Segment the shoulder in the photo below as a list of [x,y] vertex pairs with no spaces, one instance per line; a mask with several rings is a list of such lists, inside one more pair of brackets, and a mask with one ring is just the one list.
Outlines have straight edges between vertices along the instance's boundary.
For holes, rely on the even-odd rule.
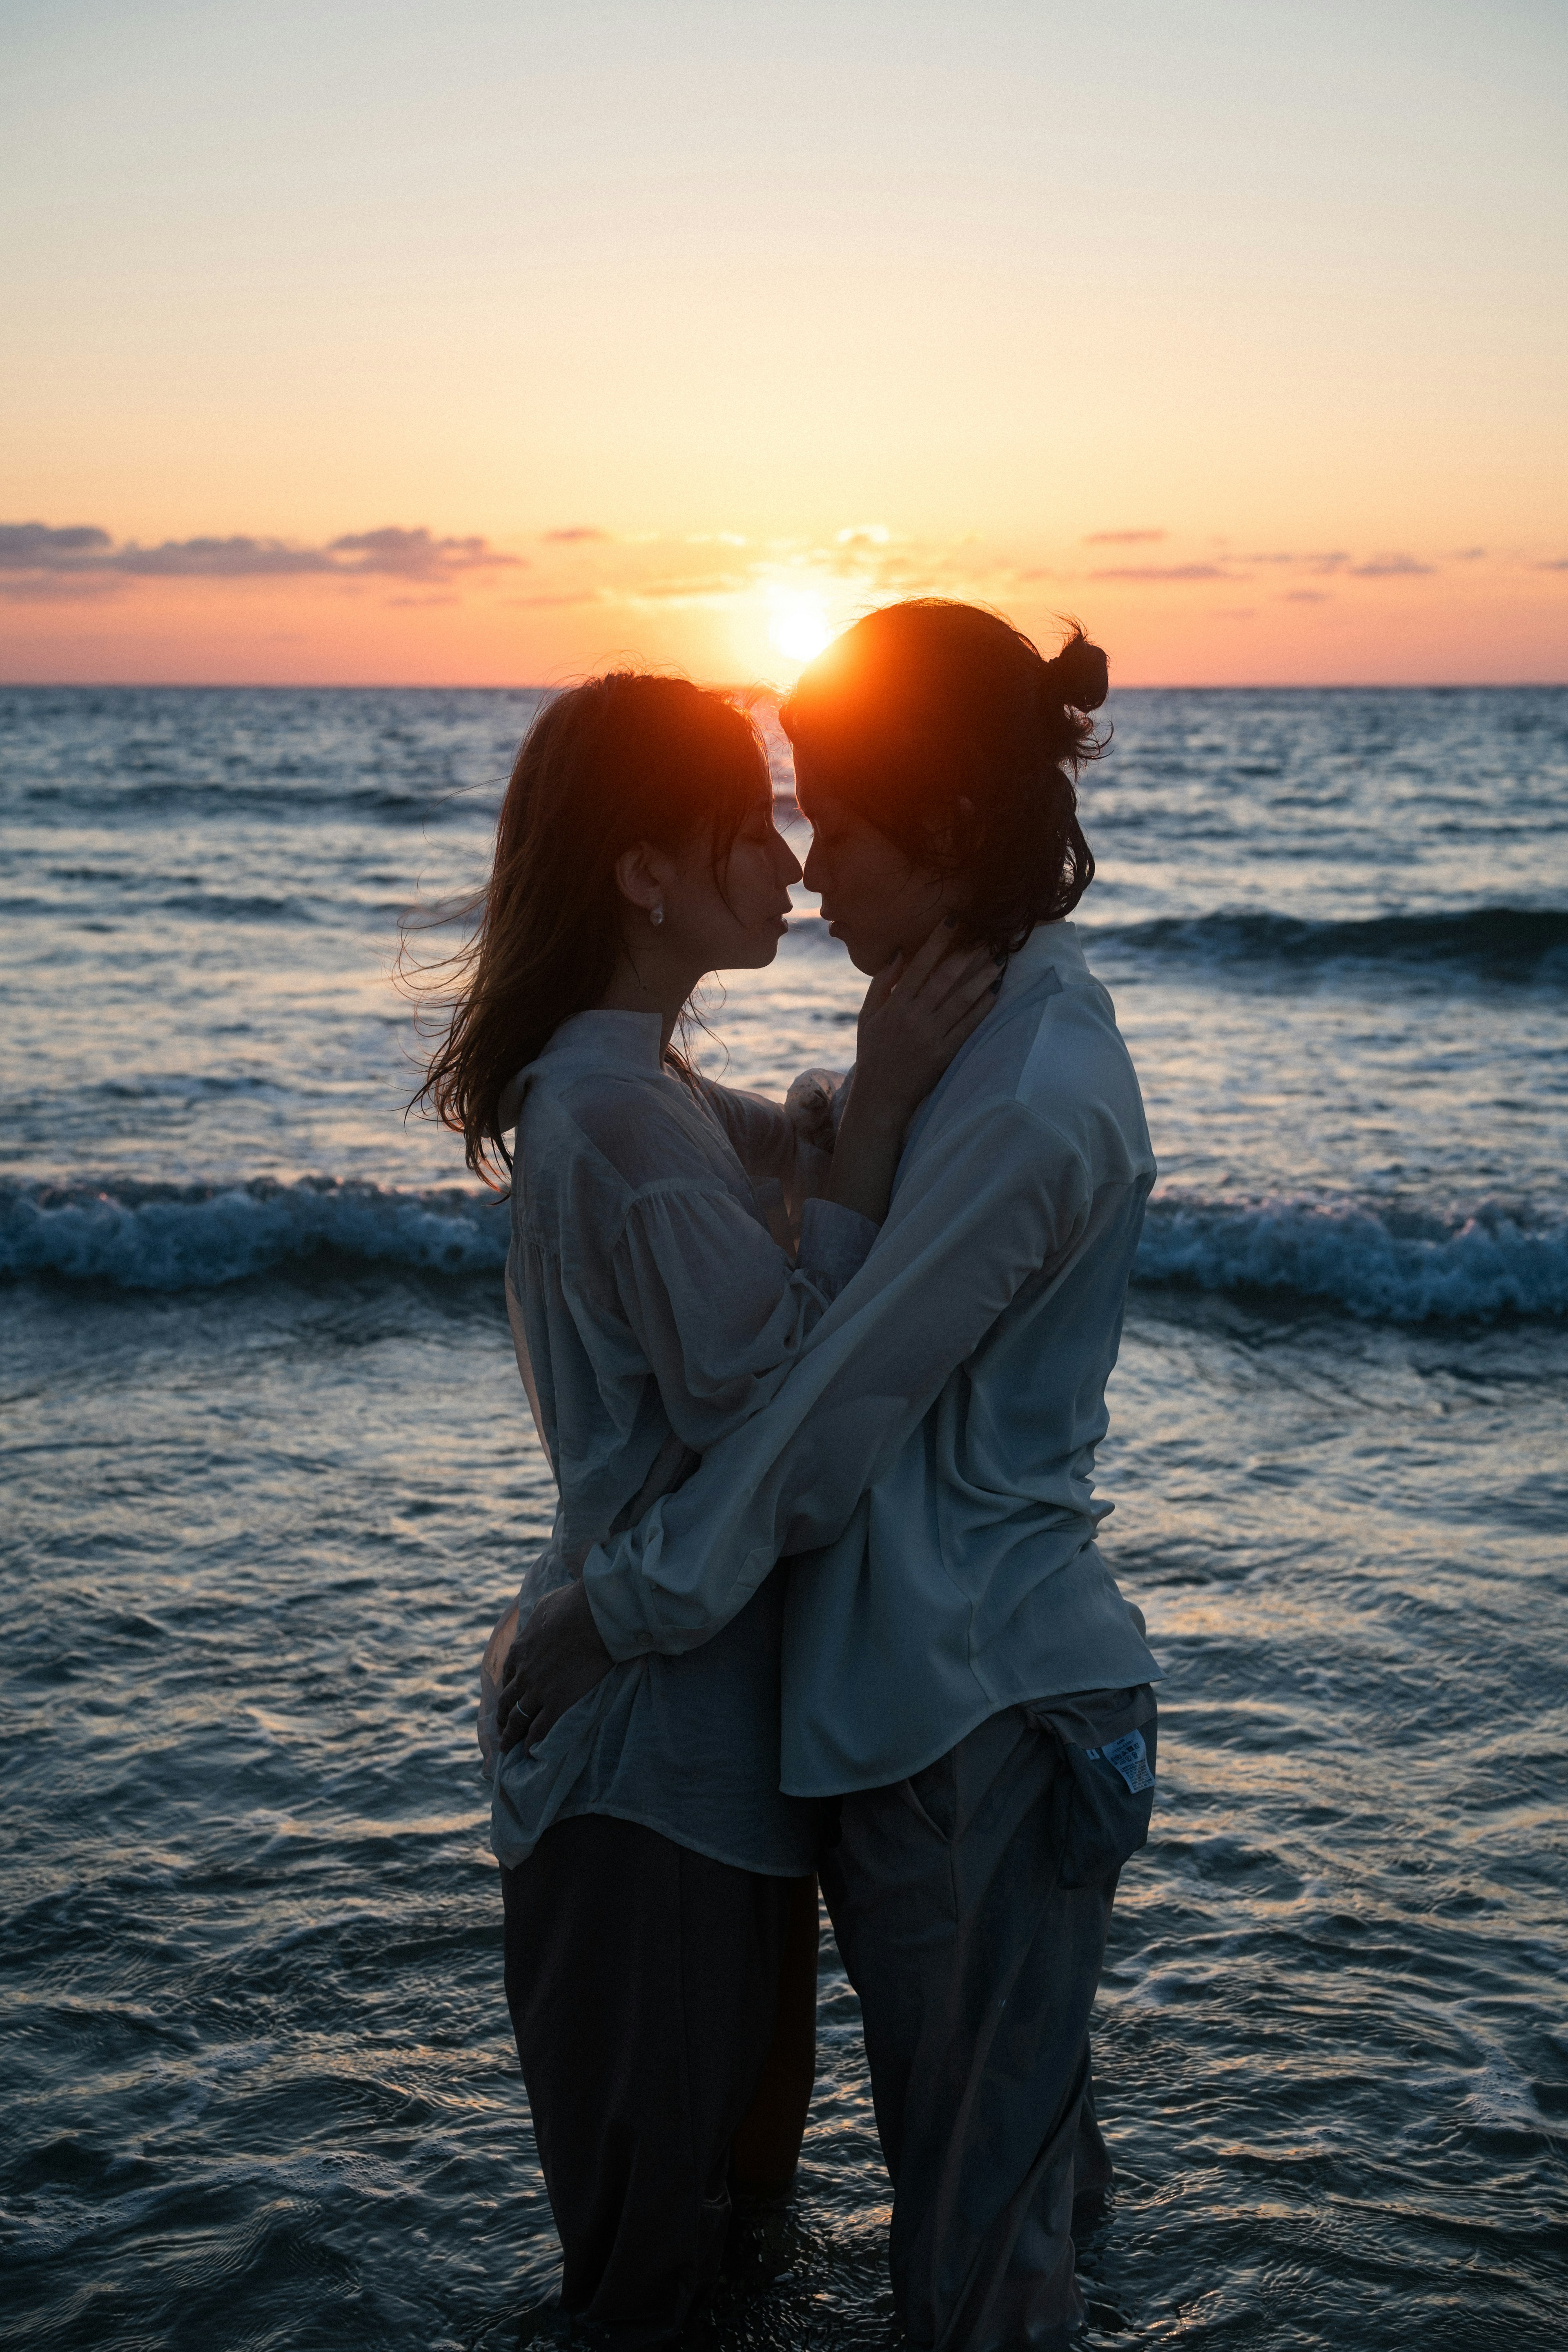
[[1098,1177],[1132,1173],[1153,1165],[1141,1090],[1133,1064],[1106,990],[1091,979],[1066,988],[1046,1003],[1018,1070],[1015,1092],[1019,1104],[1073,1139]]
[[1090,1093],[1114,1086],[1132,1067],[1108,995],[1099,983],[1087,976],[1062,986],[1049,974],[1011,1003],[1005,999],[964,1046],[941,1092],[953,1097],[953,1108],[965,1110],[982,1099],[1013,1098],[1030,1108],[1058,1097],[1063,1087]]
[[542,1074],[531,1087],[518,1124],[518,1155],[529,1167],[605,1183],[629,1201],[649,1187],[686,1180],[710,1184],[740,1171],[725,1137],[679,1079],[662,1075],[581,1067],[560,1075]]
[[1098,982],[1087,978],[1050,994],[1020,1025],[1022,1033],[1014,1045],[1018,1066],[1015,1087],[1021,1100],[1032,1101],[1044,1087],[1067,1086],[1082,1092],[1113,1090],[1132,1073],[1131,1060],[1109,994]]
[[1087,975],[1005,1009],[991,1036],[984,1024],[966,1051],[963,1073],[931,1124],[942,1131],[941,1148],[1003,1157],[1019,1172],[1068,1157],[1080,1160],[1091,1183],[1135,1175],[1153,1166],[1138,1079],[1107,993]]

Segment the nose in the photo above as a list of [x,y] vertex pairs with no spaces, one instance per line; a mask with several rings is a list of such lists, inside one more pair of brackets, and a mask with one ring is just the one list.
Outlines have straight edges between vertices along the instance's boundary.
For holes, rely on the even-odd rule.
[[820,895],[822,888],[819,873],[818,845],[814,838],[806,857],[802,877],[807,889]]
[[779,877],[784,886],[788,887],[802,879],[802,866],[781,834],[777,838],[779,855],[777,860]]

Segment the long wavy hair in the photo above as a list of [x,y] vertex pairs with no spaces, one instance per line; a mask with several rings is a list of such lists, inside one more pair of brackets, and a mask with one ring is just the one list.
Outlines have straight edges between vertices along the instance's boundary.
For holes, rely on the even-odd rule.
[[784,730],[826,788],[877,827],[915,865],[956,883],[968,936],[1004,954],[1018,948],[1034,926],[1070,914],[1092,879],[1095,864],[1078,816],[1076,781],[1080,767],[1107,746],[1087,716],[1104,701],[1108,688],[1107,659],[1075,624],[1060,652],[1049,659],[997,613],[946,600],[920,599],[879,608],[854,625],[805,669],[781,709]]
[[677,855],[705,835],[720,878],[742,824],[772,790],[764,751],[749,716],[726,698],[676,677],[616,671],[557,694],[539,713],[517,754],[500,811],[489,880],[465,910],[470,935],[456,954],[423,970],[400,958],[403,984],[437,1008],[441,1029],[409,1109],[424,1108],[464,1138],[467,1166],[490,1184],[504,1188],[511,1169],[499,1127],[500,1098],[511,1078],[538,1055],[562,1021],[601,1002],[623,944],[624,907],[614,872],[620,855],[641,841]]

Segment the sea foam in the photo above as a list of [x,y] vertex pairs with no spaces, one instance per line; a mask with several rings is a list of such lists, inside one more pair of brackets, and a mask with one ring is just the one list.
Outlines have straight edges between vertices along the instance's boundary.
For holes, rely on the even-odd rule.
[[289,1185],[265,1179],[229,1187],[122,1185],[115,1191],[23,1187],[0,1192],[0,1276],[49,1275],[68,1281],[132,1290],[171,1291],[216,1287],[314,1259],[362,1266],[473,1275],[498,1271],[504,1265],[509,1230],[507,1210],[490,1196],[450,1189],[402,1192],[364,1183],[307,1179]]
[[[204,1290],[313,1264],[321,1269],[407,1271],[459,1277],[497,1276],[504,1264],[510,1226],[505,1202],[458,1188],[404,1192],[315,1178],[286,1185],[268,1179],[226,1187],[121,1185],[114,1191],[15,1186],[0,1191],[0,1277],[47,1276],[69,1284],[132,1291]],[[1363,1318],[1394,1324],[1568,1314],[1568,1223],[1540,1223],[1497,1203],[1444,1214],[1352,1201],[1212,1198],[1167,1193],[1152,1201],[1133,1278],[1137,1284],[1318,1302]]]
[[1483,1202],[1466,1213],[1435,1213],[1355,1202],[1203,1199],[1172,1193],[1152,1201],[1135,1269],[1135,1282],[1237,1294],[1268,1294],[1321,1301],[1364,1319],[1406,1325],[1436,1320],[1494,1319],[1500,1316],[1554,1317],[1568,1312],[1568,1223],[1536,1223],[1504,1206]]

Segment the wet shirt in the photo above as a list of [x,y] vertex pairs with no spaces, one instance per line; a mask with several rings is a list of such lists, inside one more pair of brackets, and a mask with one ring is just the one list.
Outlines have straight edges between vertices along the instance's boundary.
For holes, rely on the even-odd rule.
[[[510,1090],[502,1113],[517,1122],[507,1299],[521,1370],[560,1492],[553,1537],[523,1580],[519,1618],[577,1572],[587,1551],[686,1477],[700,1457],[774,1398],[813,1329],[864,1257],[877,1228],[811,1193],[828,1162],[798,1138],[778,1105],[700,1081],[689,1085],[661,1066],[658,1016],[594,1011],[568,1020]],[[782,1579],[746,1598],[712,1642],[679,1657],[638,1651],[559,1722],[533,1756],[517,1746],[496,1764],[491,1840],[502,1863],[521,1863],[552,1821],[594,1812],[637,1822],[691,1849],[757,1872],[795,1875],[814,1866],[816,1807],[780,1793],[778,1765]],[[784,1244],[798,1234],[798,1263]]]
[[1108,1507],[1093,1496],[1093,1454],[1107,1427],[1104,1391],[1119,1349],[1125,1291],[1155,1170],[1135,1075],[1107,994],[1089,971],[1070,923],[1040,926],[1009,963],[995,1009],[963,1047],[911,1125],[887,1221],[865,1265],[812,1331],[777,1399],[708,1453],[700,1469],[634,1528],[591,1552],[583,1573],[595,1620],[614,1655],[693,1651],[752,1600],[781,1555],[792,1558],[784,1606],[783,1786],[809,1796],[880,1786],[922,1769],[1001,1707],[1076,1691],[1143,1685],[1160,1671],[1094,1540]]

